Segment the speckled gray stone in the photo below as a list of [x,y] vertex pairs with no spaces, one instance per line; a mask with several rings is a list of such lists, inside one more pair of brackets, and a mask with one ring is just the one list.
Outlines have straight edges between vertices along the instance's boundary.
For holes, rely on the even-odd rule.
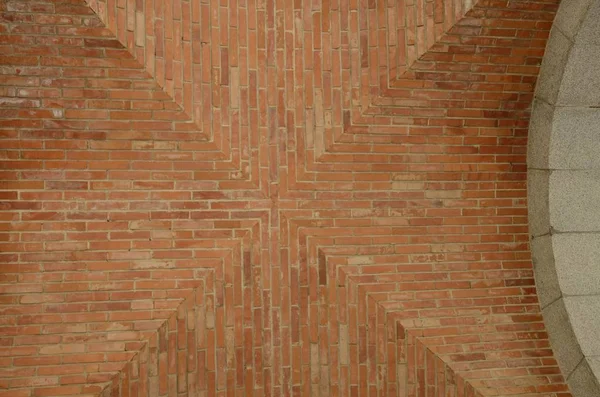
[[562,31],[567,37],[572,38],[579,32],[580,27],[593,0],[563,0],[560,5],[560,7],[554,22],[554,26]]
[[571,50],[569,59],[566,66],[556,103],[557,105],[580,106],[596,106],[600,105],[600,72],[600,45],[596,45],[580,44],[576,43]]
[[528,139],[529,140],[527,162],[528,168],[541,169],[547,169],[549,166],[549,157],[550,139],[553,119],[554,107],[537,98],[533,104],[533,109],[530,123]]
[[530,169],[528,176],[528,184],[529,222],[529,232],[531,236],[536,237],[548,234],[550,230],[549,199],[549,183],[550,171],[544,170]]
[[590,368],[594,374],[597,379],[600,379],[600,356],[596,356],[592,357],[589,357],[586,359]]
[[553,350],[564,376],[567,377],[571,374],[583,358],[583,355],[580,349],[575,335],[571,327],[566,309],[562,299],[558,299],[544,309],[542,312],[546,326],[550,330],[549,337]]
[[571,40],[565,36],[563,32],[558,29],[552,29],[541,68],[535,96],[551,104],[555,103],[557,98],[566,64],[573,44]]
[[552,169],[600,169],[600,109],[583,107],[562,107],[555,110],[553,118],[552,133],[549,156],[549,162]]
[[538,295],[551,344],[558,362],[574,397],[600,397],[600,109],[594,108],[600,106],[600,0],[562,0],[550,36],[536,89],[529,134],[528,161],[528,197],[531,246]]
[[598,381],[586,360],[582,360],[581,362],[568,378],[568,383],[573,395],[579,397],[593,397],[600,396],[600,385]]
[[600,231],[600,171],[578,171],[553,171],[550,176],[549,189],[550,223],[554,229],[560,232],[589,232]]
[[[554,252],[554,258],[556,267],[555,271],[562,293],[567,296],[600,294],[600,234],[592,234],[571,233],[567,234],[557,234],[552,237],[552,243],[550,247]],[[600,337],[600,329],[598,331]]]
[[565,307],[568,313],[571,324],[575,335],[579,343],[582,353],[586,356],[600,356],[600,295],[589,295],[587,296],[582,296],[564,297]]
[[547,235],[532,239],[531,243],[532,257],[534,268],[536,285],[538,292],[538,297],[542,308],[544,308],[561,297],[561,292],[558,281],[553,253],[552,240],[551,236]]
[[592,1],[590,5],[584,20],[577,35],[576,39],[579,44],[583,44],[600,45],[600,1]]

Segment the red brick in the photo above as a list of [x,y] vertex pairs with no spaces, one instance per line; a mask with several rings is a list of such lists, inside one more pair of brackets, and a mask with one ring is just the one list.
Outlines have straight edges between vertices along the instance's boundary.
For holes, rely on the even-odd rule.
[[[2,9],[0,99],[1,192],[0,229],[5,338],[0,342],[0,385],[11,387],[9,396],[80,395],[141,395],[170,394],[341,395],[412,394],[500,395],[508,391],[563,397],[569,395],[550,349],[535,297],[527,235],[525,173],[526,131],[535,80],[557,3],[531,2],[509,10],[504,2],[480,1],[471,9],[452,9],[450,2],[293,2],[88,0],[10,2]],[[12,369],[37,371],[18,378]]]

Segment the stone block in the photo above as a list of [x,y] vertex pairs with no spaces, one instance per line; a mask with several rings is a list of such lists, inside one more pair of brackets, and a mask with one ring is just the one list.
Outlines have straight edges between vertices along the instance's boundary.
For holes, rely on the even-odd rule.
[[565,306],[568,313],[573,331],[579,343],[582,353],[586,356],[600,356],[600,295],[589,295],[587,296],[578,296],[564,297]]
[[594,374],[587,361],[583,359],[580,364],[567,380],[572,393],[575,396],[590,397],[600,396],[600,385],[597,378]]
[[528,137],[528,147],[527,160],[528,168],[533,169],[548,169],[549,162],[548,153],[549,155],[550,140],[553,118],[554,106],[550,105],[539,99],[535,99],[533,105],[532,118],[531,118]]
[[600,169],[600,109],[583,107],[557,107],[554,112],[549,158],[550,169]]
[[556,357],[562,372],[566,378],[574,371],[578,364],[582,360],[583,355],[580,349],[575,335],[571,327],[563,299],[558,299],[548,306],[542,311],[545,324],[549,334],[549,338]]
[[529,228],[529,232],[532,237],[536,237],[548,234],[550,230],[549,199],[549,183],[550,171],[542,170],[530,169],[528,173],[528,206]]
[[576,42],[582,44],[600,45],[600,1],[593,1],[589,8],[584,20],[576,37]]
[[571,171],[553,171],[550,176],[549,183],[550,224],[557,232],[589,232],[600,231],[600,213],[599,209],[600,199],[600,171]]
[[557,98],[567,61],[573,44],[571,40],[565,36],[561,30],[557,29],[552,29],[546,49],[546,52],[541,67],[535,96],[549,103],[554,104]]
[[583,295],[600,294],[600,234],[584,234],[578,233],[572,234],[557,234],[552,237],[552,243],[550,248],[553,248],[556,268],[556,273],[562,294],[569,296],[574,295]]
[[600,379],[600,356],[594,356],[592,357],[587,357],[586,360],[587,361],[589,366],[596,378],[596,379]]
[[561,292],[555,266],[554,254],[552,244],[552,237],[548,235],[540,237],[534,238],[531,243],[532,259],[534,267],[536,287],[541,307],[544,308],[561,297]]
[[600,69],[600,45],[589,45],[585,44],[579,45],[577,42],[572,49],[570,55],[563,77],[556,104],[570,106],[596,106],[600,105],[600,73],[596,72]]
[[582,23],[593,0],[564,0],[560,3],[560,7],[554,22],[554,26],[562,31],[569,38],[573,39],[578,32]]

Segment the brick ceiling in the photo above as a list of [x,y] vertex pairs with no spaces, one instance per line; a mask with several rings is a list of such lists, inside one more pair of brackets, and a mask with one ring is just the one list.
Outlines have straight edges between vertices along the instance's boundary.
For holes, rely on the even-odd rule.
[[526,201],[526,149],[529,114],[536,78],[558,1],[348,0],[0,0],[0,397],[87,396],[496,396],[563,397],[570,396],[551,351],[537,300],[528,243]]

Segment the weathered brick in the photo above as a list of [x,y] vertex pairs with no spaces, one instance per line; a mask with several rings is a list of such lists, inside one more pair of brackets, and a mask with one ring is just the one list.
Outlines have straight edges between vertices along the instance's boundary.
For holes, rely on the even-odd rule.
[[22,2],[0,1],[0,107],[0,184],[1,276],[0,383],[10,397],[68,395],[120,396],[197,395],[441,395],[476,396],[526,393],[542,397],[565,397],[569,394],[548,344],[535,293],[528,245],[525,193],[526,130],[533,89],[557,2],[531,1],[510,8],[505,2],[395,1],[343,2],[74,0]]

